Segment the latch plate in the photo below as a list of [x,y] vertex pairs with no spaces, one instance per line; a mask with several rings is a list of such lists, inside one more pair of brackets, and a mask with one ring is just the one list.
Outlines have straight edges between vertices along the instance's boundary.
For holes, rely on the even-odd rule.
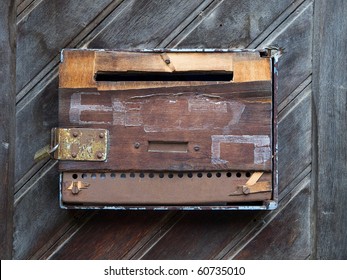
[[107,158],[107,153],[109,133],[108,130],[104,129],[78,128],[53,128],[51,134],[52,132],[52,141],[51,146],[53,147],[59,144],[56,150],[53,155],[54,158],[59,160],[82,161],[105,161]]

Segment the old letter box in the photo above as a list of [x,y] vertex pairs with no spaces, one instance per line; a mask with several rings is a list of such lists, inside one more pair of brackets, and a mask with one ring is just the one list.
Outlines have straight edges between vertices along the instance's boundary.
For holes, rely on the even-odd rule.
[[62,50],[59,80],[59,127],[52,130],[52,146],[55,158],[59,160],[61,199],[61,206],[67,208],[154,209],[272,209],[276,207],[277,196],[276,147],[276,55],[272,49],[258,50],[146,50],[138,51]]

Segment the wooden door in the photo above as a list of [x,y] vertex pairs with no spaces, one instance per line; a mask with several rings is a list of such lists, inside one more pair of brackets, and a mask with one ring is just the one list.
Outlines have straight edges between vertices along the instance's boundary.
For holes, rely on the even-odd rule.
[[[185,1],[139,0],[52,1],[46,0],[18,0],[15,8],[9,0],[0,6],[9,16],[0,19],[1,25],[10,35],[8,40],[1,40],[1,49],[10,49],[16,39],[16,55],[0,56],[1,63],[9,66],[4,74],[14,79],[14,64],[16,63],[16,90],[8,83],[1,83],[0,88],[14,94],[0,96],[1,106],[7,106],[8,113],[0,114],[3,126],[0,130],[8,138],[1,147],[0,154],[3,159],[0,175],[10,179],[1,181],[0,189],[2,196],[1,232],[7,238],[1,239],[2,258],[29,259],[278,259],[347,258],[347,217],[341,206],[346,204],[346,150],[344,145],[346,132],[346,72],[341,61],[346,61],[346,46],[347,22],[343,11],[347,9],[347,3],[342,1],[284,0],[280,1],[194,0]],[[50,129],[58,124],[58,75],[59,53],[62,48],[97,48],[128,49],[151,48],[260,48],[276,44],[286,50],[279,63],[279,85],[278,108],[279,132],[279,208],[273,211],[98,211],[62,210],[59,206],[57,161],[48,160],[35,163],[33,158],[36,151],[49,143]],[[17,13],[16,32],[13,18],[14,9]],[[16,101],[15,127],[13,110]],[[335,62],[329,62],[330,54]],[[330,78],[336,87],[331,87]]]

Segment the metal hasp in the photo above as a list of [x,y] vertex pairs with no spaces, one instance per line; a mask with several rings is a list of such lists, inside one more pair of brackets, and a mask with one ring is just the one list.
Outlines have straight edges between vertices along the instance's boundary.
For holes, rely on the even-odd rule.
[[53,147],[58,146],[52,157],[59,160],[82,161],[105,161],[107,158],[107,151],[109,134],[108,130],[104,129],[78,128],[53,128],[51,134],[52,132],[52,141],[51,146]]

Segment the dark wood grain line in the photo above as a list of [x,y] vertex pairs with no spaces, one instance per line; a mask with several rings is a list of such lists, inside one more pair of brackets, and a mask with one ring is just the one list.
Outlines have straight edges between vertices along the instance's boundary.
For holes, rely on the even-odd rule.
[[[220,259],[234,259],[237,255],[241,253],[244,248],[249,244],[263,231],[268,227],[272,225],[273,222],[279,214],[281,216],[283,211],[287,211],[291,203],[296,200],[296,197],[300,196],[302,192],[304,192],[307,200],[309,196],[307,194],[310,184],[310,174],[309,174],[289,193],[280,201],[279,208],[269,213],[258,218],[258,227],[255,227],[250,231],[227,253]],[[286,256],[284,252],[282,254],[282,258],[286,259]],[[309,229],[305,228],[302,230],[306,230],[306,234],[309,233]],[[273,256],[278,258],[281,256],[275,255]],[[280,229],[277,229],[277,233],[281,231]],[[305,246],[310,247],[306,243]],[[310,239],[305,238],[306,241]],[[310,226],[306,224],[306,227]],[[254,257],[258,257],[255,254]],[[285,233],[286,231],[281,230]],[[292,211],[291,209],[288,211]],[[245,257],[240,258],[246,258]]]
[[16,79],[15,72],[16,67],[15,58],[15,36],[16,31],[15,18],[16,10],[15,1],[7,0],[3,0],[0,5],[0,59],[1,68],[0,75],[0,123],[0,212],[0,259],[12,259],[13,207],[13,198],[14,170],[15,162],[14,158],[15,152],[15,83]]
[[347,213],[345,208],[347,204],[347,151],[346,147],[347,131],[347,112],[346,108],[347,100],[347,73],[346,69],[347,53],[347,42],[346,38],[347,30],[347,1],[326,1],[316,0],[315,7],[314,62],[313,83],[313,95],[314,109],[316,120],[315,133],[317,144],[315,148],[315,162],[316,218],[316,249],[315,256],[319,259],[347,259]]

